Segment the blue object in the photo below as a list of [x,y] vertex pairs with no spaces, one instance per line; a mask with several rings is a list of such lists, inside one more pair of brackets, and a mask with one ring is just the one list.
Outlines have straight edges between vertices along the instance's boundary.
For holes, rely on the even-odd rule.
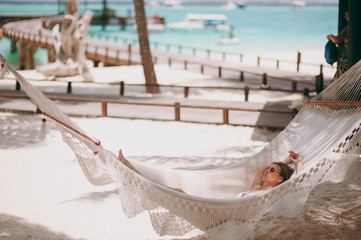
[[338,60],[338,49],[336,45],[330,39],[325,46],[325,56],[326,62],[332,65],[332,64]]

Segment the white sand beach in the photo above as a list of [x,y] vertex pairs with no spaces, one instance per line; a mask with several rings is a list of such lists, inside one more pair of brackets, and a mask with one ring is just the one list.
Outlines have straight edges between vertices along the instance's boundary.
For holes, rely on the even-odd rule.
[[[146,212],[132,219],[126,218],[122,211],[117,195],[116,187],[112,184],[102,187],[93,186],[86,180],[74,155],[64,142],[52,123],[47,123],[47,138],[42,141],[38,138],[41,126],[41,115],[21,115],[9,113],[0,113],[0,239],[73,240],[77,239],[92,240],[106,239],[139,240],[152,239],[198,239],[207,238],[207,234],[197,230],[181,237],[164,236],[160,238],[153,230]],[[167,166],[172,168],[183,166],[199,168],[209,168],[229,165],[246,156],[250,156],[260,150],[279,133],[265,129],[236,126],[186,123],[108,118],[71,118],[91,136],[101,140],[102,145],[114,152],[123,149],[124,155],[150,164]],[[327,176],[327,181],[315,187],[297,217],[289,218],[274,213],[264,215],[255,228],[254,239],[360,239],[361,233],[361,164],[356,162],[346,174],[341,174],[336,169],[342,169],[343,163],[336,164],[334,174],[338,177]],[[159,65],[158,70],[159,83],[166,83],[170,75],[175,82],[203,82],[208,76]],[[134,79],[138,82],[144,82],[140,66],[133,67],[118,67],[125,81]],[[299,95],[283,94],[272,100],[283,99],[300,99]],[[254,102],[269,100],[261,93],[253,96]],[[200,94],[202,98],[208,97],[205,92]],[[33,76],[31,72],[23,73]]]

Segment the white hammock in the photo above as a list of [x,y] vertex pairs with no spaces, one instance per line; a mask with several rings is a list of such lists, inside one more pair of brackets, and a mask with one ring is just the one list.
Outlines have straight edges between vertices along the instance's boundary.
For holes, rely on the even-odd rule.
[[[272,205],[285,199],[298,200],[291,203],[285,211],[288,215],[296,214],[296,210],[301,207],[313,187],[319,183],[337,160],[341,159],[358,158],[360,149],[358,146],[360,141],[361,109],[359,102],[361,87],[361,61],[356,64],[311,101],[276,138],[257,154],[234,165],[217,169],[191,171],[161,168],[152,166],[136,161],[128,159],[146,178],[129,169],[119,162],[116,156],[101,146],[100,142],[89,137],[64,114],[52,102],[11,67],[6,60],[0,54],[0,60],[5,63],[0,71],[0,80],[8,71],[14,75],[24,91],[43,113],[48,118],[55,121],[61,132],[64,140],[73,150],[86,177],[93,185],[105,185],[113,182],[117,184],[124,213],[129,217],[133,217],[144,211],[148,211],[155,231],[160,235],[183,235],[196,228],[200,229],[209,233],[211,237],[217,238],[218,233],[223,234],[231,229],[235,234],[233,238],[247,238],[253,227],[266,211],[270,211]],[[249,197],[235,198],[236,194],[249,189],[253,178],[259,166],[284,159],[291,148],[302,154],[305,169],[284,183],[271,189]],[[187,194],[181,193],[163,186],[183,189]]]

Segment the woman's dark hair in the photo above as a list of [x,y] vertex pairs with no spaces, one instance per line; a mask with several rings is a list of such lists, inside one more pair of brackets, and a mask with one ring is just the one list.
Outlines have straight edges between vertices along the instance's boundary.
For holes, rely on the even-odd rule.
[[281,170],[279,174],[279,175],[284,178],[283,179],[281,183],[285,182],[287,180],[291,177],[294,172],[294,169],[289,166],[286,164],[282,162],[274,162],[272,163],[276,164],[281,167]]

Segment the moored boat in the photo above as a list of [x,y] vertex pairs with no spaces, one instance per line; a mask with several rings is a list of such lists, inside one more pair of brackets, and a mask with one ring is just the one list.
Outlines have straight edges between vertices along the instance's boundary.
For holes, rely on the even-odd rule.
[[246,1],[242,1],[240,0],[236,2],[237,7],[241,8],[245,8],[247,5]]
[[187,14],[185,19],[180,22],[176,22],[167,24],[167,27],[173,30],[203,30],[207,29],[223,31],[230,31],[232,27],[226,24],[227,16],[222,14]]

